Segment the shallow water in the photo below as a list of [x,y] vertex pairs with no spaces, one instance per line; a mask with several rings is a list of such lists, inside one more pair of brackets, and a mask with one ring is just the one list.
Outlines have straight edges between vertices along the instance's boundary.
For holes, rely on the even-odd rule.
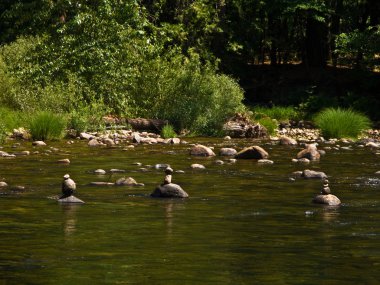
[[[274,145],[246,140],[189,139],[189,143],[198,142],[215,147],[216,154],[221,147],[242,147],[257,144],[263,146],[269,153],[274,165],[258,165],[255,160],[240,160],[233,164],[216,165],[214,160],[226,158],[195,158],[188,155],[189,145],[170,146],[166,145],[139,145],[133,150],[123,151],[123,146],[112,148],[88,148],[85,141],[76,141],[72,146],[62,142],[50,142],[47,147],[32,147],[29,141],[14,149],[7,145],[2,150],[10,153],[23,150],[40,153],[10,159],[0,158],[0,178],[9,183],[9,188],[0,190],[0,284],[266,284],[380,284],[380,199],[380,176],[373,174],[380,169],[379,157],[368,149],[353,145],[352,150],[331,150],[317,162],[307,165],[295,164],[290,161],[301,148]],[[344,203],[339,207],[326,207],[312,204],[311,200],[320,190],[321,182],[317,180],[289,179],[291,172],[305,168],[324,171],[329,176],[330,188]],[[173,182],[181,185],[191,197],[185,200],[159,199],[150,198],[149,194],[164,178],[163,171],[147,166],[168,162],[174,170],[185,170],[184,174],[174,173]],[[60,182],[66,172],[78,183],[76,196],[85,201],[85,205],[59,205],[54,199],[60,192]],[[114,181],[128,175],[143,183],[145,187],[96,187],[88,184],[93,181]],[[200,163],[206,166],[205,170],[190,170],[191,163]],[[99,168],[106,170],[107,175],[95,175],[93,171]],[[69,158],[71,162],[68,166],[56,162],[63,158]],[[110,174],[109,169],[121,169],[127,172]],[[25,190],[14,190],[15,185],[25,186]],[[139,161],[143,166],[133,165]]]

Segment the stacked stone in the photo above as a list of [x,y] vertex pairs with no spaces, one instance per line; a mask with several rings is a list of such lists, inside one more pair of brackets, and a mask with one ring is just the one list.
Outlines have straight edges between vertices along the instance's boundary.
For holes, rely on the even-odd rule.
[[324,179],[323,182],[323,186],[321,192],[322,195],[326,195],[331,194],[331,191],[329,185],[329,181],[326,179]]
[[329,186],[329,182],[327,179],[323,179],[323,186],[321,190],[321,194],[314,197],[313,201],[314,203],[330,205],[331,206],[336,206],[341,204],[341,202],[337,196],[331,194],[331,190]]

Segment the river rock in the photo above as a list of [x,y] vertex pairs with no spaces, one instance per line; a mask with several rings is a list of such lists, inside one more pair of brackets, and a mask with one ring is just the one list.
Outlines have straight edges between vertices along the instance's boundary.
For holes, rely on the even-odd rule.
[[173,183],[169,183],[171,184],[160,185],[156,187],[156,188],[151,194],[152,197],[173,198],[186,198],[190,196],[178,185]]
[[237,159],[266,159],[270,156],[269,155],[264,149],[259,146],[253,146],[245,148],[236,154],[235,157]]
[[137,184],[136,180],[134,178],[130,177],[126,178],[125,177],[118,179],[115,183],[116,186],[136,186]]
[[297,159],[304,158],[306,158],[310,160],[319,160],[320,158],[320,153],[319,153],[315,144],[308,144],[305,149],[301,150],[297,155]]
[[222,156],[233,156],[237,154],[237,150],[233,148],[221,148],[219,152],[219,155]]
[[95,138],[93,135],[83,132],[82,131],[79,135],[80,139],[82,139],[91,140]]
[[78,198],[72,195],[67,197],[61,198],[59,198],[58,201],[60,203],[71,203],[84,204],[85,202]]
[[36,146],[46,146],[46,143],[42,141],[35,141],[31,143],[33,144],[31,145]]
[[228,136],[236,138],[240,137],[253,138],[260,138],[268,136],[267,128],[258,123],[253,123],[248,116],[240,113],[236,113],[233,117],[228,120],[223,126],[223,130],[225,131]]
[[317,171],[306,169],[302,172],[302,177],[306,178],[307,179],[326,179],[327,177],[327,175],[323,172]]
[[102,169],[96,169],[94,172],[95,174],[102,175],[106,174],[106,171]]
[[166,144],[173,144],[175,145],[180,144],[181,140],[178,138],[167,138],[169,139],[165,139],[163,142]]
[[89,140],[88,145],[90,147],[96,147],[101,145],[101,144],[98,140],[94,138],[94,139]]
[[103,138],[103,143],[109,147],[111,147],[115,145],[115,144],[114,140],[113,140],[109,138],[105,138],[104,140]]
[[281,138],[280,136],[280,144],[283,145],[296,145],[298,144],[296,140],[292,138],[286,136],[282,136]]
[[15,153],[16,156],[26,156],[30,155],[30,151],[25,151],[27,150]]
[[330,194],[327,195],[318,195],[312,200],[314,204],[315,203],[320,204],[324,204],[332,206],[337,206],[341,204],[341,200],[334,195]]
[[136,132],[132,134],[132,142],[134,143],[138,143],[138,145],[141,141],[141,135],[140,137],[139,133]]
[[171,166],[168,164],[161,163],[159,164],[155,164],[154,168],[157,169],[165,169]]
[[260,164],[273,164],[275,163],[271,160],[265,159],[259,159],[257,162]]
[[0,181],[0,188],[7,187],[8,185],[6,182],[2,181]]
[[61,159],[57,161],[58,163],[63,164],[70,164],[70,160],[66,158],[65,159]]
[[112,173],[123,173],[127,171],[123,169],[122,169],[110,169],[109,171]]
[[115,183],[109,182],[90,182],[90,185],[93,186],[111,186],[115,185]]
[[193,169],[205,169],[205,166],[201,164],[192,164],[191,167]]
[[190,151],[190,155],[197,156],[215,156],[215,154],[212,150],[212,149],[203,145],[198,144],[194,146],[193,146]]
[[223,165],[224,163],[224,161],[220,160],[215,160],[215,164],[219,165]]

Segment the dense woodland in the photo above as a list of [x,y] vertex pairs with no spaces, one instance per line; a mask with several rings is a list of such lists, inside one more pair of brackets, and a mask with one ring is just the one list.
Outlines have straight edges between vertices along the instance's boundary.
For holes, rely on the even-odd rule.
[[380,64],[380,0],[181,0],[135,1],[127,0],[4,0],[0,2],[0,100],[2,105],[17,110],[49,109],[59,112],[106,112],[132,117],[136,116],[168,119],[178,128],[188,128],[204,132],[213,128],[226,116],[243,109],[242,100],[247,105],[286,105],[311,113],[332,106],[350,107],[367,114],[374,120],[378,120],[380,78],[377,72]]

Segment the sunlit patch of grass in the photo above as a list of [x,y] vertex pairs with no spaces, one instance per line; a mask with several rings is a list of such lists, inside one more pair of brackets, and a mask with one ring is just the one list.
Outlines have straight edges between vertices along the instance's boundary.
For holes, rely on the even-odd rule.
[[371,123],[369,119],[364,115],[353,110],[349,109],[329,108],[322,111],[316,115],[314,120],[316,124],[321,130],[322,135],[327,138],[352,138],[356,139],[363,131],[368,129],[371,127]]
[[60,139],[63,137],[66,126],[66,119],[63,115],[51,113],[51,112],[42,111],[35,114],[31,116],[30,121],[29,127],[31,135],[34,140],[51,140]]

